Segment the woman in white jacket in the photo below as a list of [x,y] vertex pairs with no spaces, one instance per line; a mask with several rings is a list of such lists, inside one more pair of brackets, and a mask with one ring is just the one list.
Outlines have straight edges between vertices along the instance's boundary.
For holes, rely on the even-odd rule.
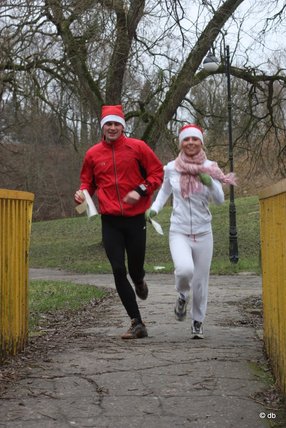
[[211,222],[212,218],[209,208],[209,201],[219,204],[224,203],[224,194],[221,183],[235,184],[234,174],[224,175],[216,163],[207,159],[204,148],[203,132],[199,126],[191,124],[180,129],[179,136],[180,153],[177,158],[166,165],[164,171],[164,179],[161,189],[146,216],[148,220],[159,212],[173,193],[173,208],[170,221],[169,244],[175,270],[175,287],[179,295],[174,310],[177,321],[183,321],[186,317],[187,305],[192,290],[192,306],[190,312],[192,323],[192,338],[203,338],[203,322],[206,314],[207,306],[209,275],[213,251],[213,238]]

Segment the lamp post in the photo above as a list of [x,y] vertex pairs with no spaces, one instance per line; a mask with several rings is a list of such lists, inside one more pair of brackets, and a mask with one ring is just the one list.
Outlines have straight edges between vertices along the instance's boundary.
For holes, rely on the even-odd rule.
[[[236,227],[236,212],[234,190],[234,186],[230,184],[229,209],[229,258],[232,263],[237,263],[239,259],[238,252],[237,225]],[[227,96],[228,118],[228,148],[229,166],[230,172],[234,172],[233,153],[232,124],[232,104],[231,91],[230,68],[230,58],[229,47],[228,44],[225,48],[225,71],[227,79]],[[205,58],[203,62],[203,66],[206,71],[212,72],[216,71],[219,67],[217,59],[211,51],[210,51]]]

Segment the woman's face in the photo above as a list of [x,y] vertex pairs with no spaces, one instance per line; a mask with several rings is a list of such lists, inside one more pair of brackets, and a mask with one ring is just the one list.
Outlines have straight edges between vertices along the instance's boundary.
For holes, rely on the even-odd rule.
[[192,156],[197,155],[200,151],[202,147],[202,143],[200,139],[197,137],[187,137],[182,141],[181,146],[181,148],[184,153],[188,156]]

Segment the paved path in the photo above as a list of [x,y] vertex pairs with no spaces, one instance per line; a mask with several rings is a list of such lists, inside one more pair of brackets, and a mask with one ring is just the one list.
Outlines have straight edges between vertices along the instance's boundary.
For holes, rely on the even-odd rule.
[[[179,427],[202,428],[214,427],[219,428],[257,428],[270,426],[266,415],[270,412],[257,398],[259,393],[267,387],[258,374],[260,365],[265,363],[262,348],[263,344],[254,327],[247,323],[237,304],[243,299],[253,296],[258,299],[261,295],[261,277],[249,275],[233,276],[211,276],[208,314],[205,324],[205,340],[190,340],[190,319],[179,323],[173,317],[173,306],[176,298],[172,275],[147,275],[150,290],[148,300],[139,304],[150,336],[143,340],[123,341],[119,335],[129,327],[128,319],[117,297],[107,300],[96,313],[94,324],[78,323],[72,339],[63,343],[61,350],[50,350],[47,357],[27,369],[24,376],[9,389],[0,403],[0,427],[13,428],[64,428],[68,427],[125,428],[172,428]],[[39,270],[31,269],[29,277],[41,279],[62,279],[101,286],[114,287],[111,275],[74,275],[60,271]]]

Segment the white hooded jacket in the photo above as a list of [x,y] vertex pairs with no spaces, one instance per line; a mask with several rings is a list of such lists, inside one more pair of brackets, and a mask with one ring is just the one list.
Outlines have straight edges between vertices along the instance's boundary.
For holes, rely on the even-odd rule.
[[[208,187],[204,185],[202,192],[193,193],[187,198],[183,198],[181,194],[180,181],[181,174],[175,169],[175,161],[173,160],[164,167],[164,180],[160,190],[156,198],[151,207],[158,214],[169,198],[173,193],[173,208],[170,223],[170,231],[174,232],[178,232],[189,235],[195,235],[203,233],[207,233],[211,231],[211,224],[212,216],[208,206],[210,201],[221,205],[224,201],[224,194],[221,183],[218,180],[212,179],[212,185]],[[203,166],[208,166],[213,162],[206,160]]]

